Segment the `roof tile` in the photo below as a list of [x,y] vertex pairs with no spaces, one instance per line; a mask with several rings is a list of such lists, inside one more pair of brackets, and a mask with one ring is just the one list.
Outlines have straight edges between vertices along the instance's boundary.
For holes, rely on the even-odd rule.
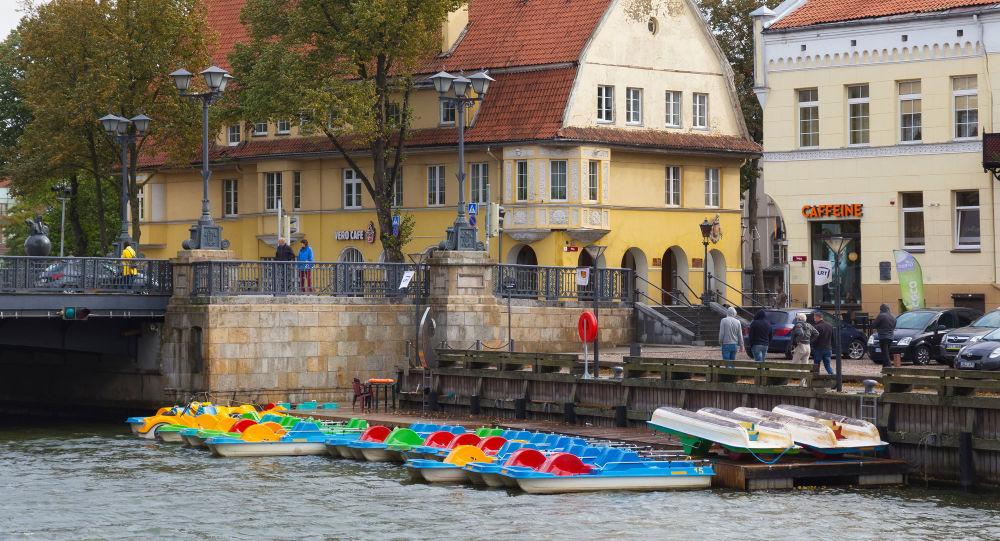
[[997,0],[807,0],[804,4],[772,25],[772,29],[783,29],[803,27],[820,24],[915,13],[933,12],[963,7],[994,4],[998,4]]

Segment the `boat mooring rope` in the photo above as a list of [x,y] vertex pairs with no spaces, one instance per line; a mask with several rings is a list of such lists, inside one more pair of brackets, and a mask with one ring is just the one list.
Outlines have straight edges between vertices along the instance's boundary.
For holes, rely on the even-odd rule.
[[752,449],[748,448],[747,449],[752,456],[757,460],[763,464],[768,465],[772,465],[776,463],[790,450],[794,447],[794,444],[785,449],[778,455],[774,459],[769,461],[762,458],[757,455]]

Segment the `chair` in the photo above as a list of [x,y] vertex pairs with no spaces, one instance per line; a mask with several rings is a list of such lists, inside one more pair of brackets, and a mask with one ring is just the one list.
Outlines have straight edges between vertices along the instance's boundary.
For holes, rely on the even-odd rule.
[[371,387],[361,383],[360,379],[354,378],[352,383],[353,387],[353,392],[352,409],[356,409],[357,403],[360,398],[362,405],[362,410],[371,409],[371,405],[373,400],[373,395]]

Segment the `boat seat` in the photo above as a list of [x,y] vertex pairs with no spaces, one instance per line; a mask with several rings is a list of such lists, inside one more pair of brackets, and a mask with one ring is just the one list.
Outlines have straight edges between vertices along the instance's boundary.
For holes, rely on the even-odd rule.
[[507,440],[499,436],[494,435],[482,439],[476,446],[491,455],[496,455],[500,448],[505,445]]
[[249,427],[258,424],[257,422],[251,419],[244,419],[237,421],[234,425],[230,427],[230,432],[234,432],[241,433],[245,431]]
[[273,431],[268,427],[262,424],[257,424],[247,428],[243,433],[241,437],[242,440],[248,442],[265,442],[278,441],[281,435]]
[[293,434],[314,433],[319,433],[320,429],[319,425],[313,422],[302,421],[302,422],[297,423],[294,427],[290,429],[289,433]]
[[[462,434],[467,432],[465,428],[461,426],[451,426],[447,428],[447,430],[454,434]],[[442,429],[446,429],[443,426]]]
[[541,467],[538,468],[538,471],[552,474],[558,476],[568,476],[592,473],[592,467],[584,463],[578,456],[567,453],[557,453],[548,457]]
[[534,434],[527,440],[531,443],[544,445],[548,440],[549,434],[541,433],[540,432]]
[[409,428],[402,428],[393,431],[384,441],[386,445],[397,445],[412,446],[421,445],[425,439],[416,432]]
[[453,440],[452,439],[447,448],[452,449],[462,445],[468,445],[475,446],[480,442],[480,438],[474,434],[470,433],[463,433],[455,436]]
[[427,436],[424,441],[423,445],[431,447],[446,448],[451,441],[455,438],[455,435],[450,432],[444,431],[436,431]]
[[377,442],[381,442],[385,440],[391,432],[388,427],[380,425],[375,425],[366,429],[359,439],[359,441]]
[[536,469],[544,463],[546,459],[545,455],[536,449],[530,448],[522,448],[513,452],[507,459],[504,465],[515,467],[527,467],[532,469]]

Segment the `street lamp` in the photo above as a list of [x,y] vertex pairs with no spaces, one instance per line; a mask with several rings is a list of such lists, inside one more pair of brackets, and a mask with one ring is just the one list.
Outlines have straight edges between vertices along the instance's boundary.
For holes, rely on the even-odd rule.
[[61,216],[60,239],[60,257],[64,257],[65,218],[65,212],[66,202],[72,194],[71,188],[63,184],[53,186],[52,189],[56,195],[56,199],[61,202]]
[[[459,190],[457,216],[455,222],[447,231],[447,239],[443,244],[443,248],[449,250],[476,251],[484,250],[483,243],[477,240],[477,230],[475,226],[470,225],[466,215],[464,195],[465,167],[464,155],[465,123],[465,110],[484,100],[493,79],[485,72],[481,71],[469,77],[458,76],[442,71],[430,77],[441,102],[453,105],[456,110],[456,122],[458,130],[458,160],[459,170],[457,174]],[[470,86],[476,95],[471,98],[467,95]]]
[[[599,319],[599,303],[600,295],[603,290],[602,285],[602,277],[598,270],[599,260],[607,248],[607,246],[599,245],[590,245],[585,248],[590,255],[592,260],[592,270],[591,275],[593,279],[594,288],[593,301],[594,314],[597,324],[598,332],[594,339],[593,348],[594,372],[594,378],[599,378],[600,374],[599,355],[599,334],[600,330]],[[585,373],[584,377],[589,376]]]
[[704,256],[702,264],[703,268],[703,288],[702,301],[703,305],[707,305],[712,299],[709,288],[708,253],[708,248],[712,232],[713,225],[707,218],[699,225],[701,232],[704,249]]
[[825,236],[824,242],[834,255],[835,304],[835,321],[836,325],[834,337],[835,342],[834,346],[836,366],[836,391],[842,392],[843,375],[842,370],[841,329],[842,325],[841,308],[841,283],[842,279],[840,269],[840,259],[842,252],[852,240],[841,236]]
[[204,92],[190,92],[189,89],[193,74],[184,69],[175,70],[170,75],[180,95],[202,103],[203,136],[202,147],[202,166],[203,188],[202,213],[197,223],[189,227],[190,237],[183,242],[183,248],[187,250],[199,249],[208,250],[227,249],[229,242],[221,240],[222,230],[221,226],[215,225],[210,213],[209,190],[209,181],[211,174],[209,167],[209,106],[220,98],[233,77],[225,70],[214,65],[200,72],[208,90]]
[[137,115],[130,119],[112,114],[108,114],[99,119],[106,134],[117,141],[120,147],[121,175],[120,204],[120,211],[121,227],[118,241],[115,245],[115,257],[120,256],[126,242],[130,242],[128,223],[129,177],[128,172],[128,148],[139,138],[146,137],[151,119],[147,116],[142,114]]

